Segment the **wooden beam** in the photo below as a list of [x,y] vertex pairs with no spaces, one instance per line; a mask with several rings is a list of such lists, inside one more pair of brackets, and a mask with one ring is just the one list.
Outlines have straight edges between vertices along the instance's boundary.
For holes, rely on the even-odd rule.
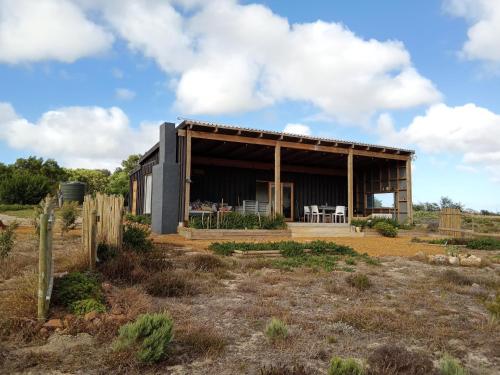
[[412,195],[412,161],[410,157],[406,162],[406,183],[407,185],[406,190],[407,198],[406,196],[407,202],[407,210],[408,218],[410,223],[413,223],[413,216]]
[[348,157],[347,169],[348,171],[347,175],[348,183],[347,182],[348,187],[347,191],[348,195],[348,223],[350,224],[352,219],[354,210],[353,209],[354,200],[353,197],[353,152],[349,152]]
[[[191,131],[191,136],[194,138],[243,143],[271,146],[275,146],[279,142],[283,148],[301,149],[302,150],[317,151],[340,154],[348,154],[352,150],[354,155],[379,158],[385,159],[402,160],[406,161],[411,156],[409,155],[387,153],[354,149],[354,144],[350,148],[302,143],[286,141],[280,141],[271,139],[242,136],[217,133],[211,133],[199,131]],[[178,134],[182,136],[179,132]]]
[[[246,169],[268,170],[270,171],[274,170],[275,164],[271,162],[271,163],[262,162],[219,158],[200,156],[193,155],[191,161],[192,166],[202,165],[226,167]],[[281,164],[281,172],[287,172],[318,175],[339,176],[346,176],[347,173],[346,169],[332,169],[310,166],[312,167],[286,164]]]
[[184,220],[186,223],[189,222],[190,197],[191,173],[191,132],[189,129],[186,133],[186,156],[185,175],[185,179],[184,183],[185,187],[185,193]]
[[281,144],[277,143],[275,146],[275,165],[274,169],[275,197],[275,214],[282,214],[281,191]]

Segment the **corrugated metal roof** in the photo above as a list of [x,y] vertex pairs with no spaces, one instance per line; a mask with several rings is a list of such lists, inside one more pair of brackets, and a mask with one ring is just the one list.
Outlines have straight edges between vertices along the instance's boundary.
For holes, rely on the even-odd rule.
[[188,119],[184,119],[177,127],[179,129],[184,129],[190,126],[198,126],[215,128],[233,130],[254,133],[260,133],[271,136],[295,138],[298,142],[300,139],[305,140],[326,142],[342,144],[350,146],[352,145],[362,147],[367,147],[397,151],[405,153],[414,154],[416,151],[409,149],[399,148],[388,146],[365,143],[329,138],[317,137],[281,132],[244,127],[210,122]]

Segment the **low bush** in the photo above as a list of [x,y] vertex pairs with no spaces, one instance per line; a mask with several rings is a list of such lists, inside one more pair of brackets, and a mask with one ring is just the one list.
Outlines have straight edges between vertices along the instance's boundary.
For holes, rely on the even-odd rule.
[[346,277],[346,281],[350,286],[354,287],[359,290],[362,291],[366,290],[370,288],[372,284],[368,277],[364,274],[360,273],[355,273],[357,274],[353,274]]
[[161,272],[175,268],[172,262],[166,258],[164,253],[160,251],[152,251],[147,253],[143,254],[139,257],[139,263],[142,268],[151,272]]
[[158,362],[166,356],[168,346],[172,339],[173,322],[169,315],[162,313],[144,314],[139,316],[136,320],[121,327],[119,331],[119,335],[113,346],[116,351],[126,350],[134,350],[139,361],[147,363],[151,363]]
[[143,226],[139,225],[129,224],[130,225],[125,225],[123,235],[123,244],[125,249],[137,252],[147,252],[153,249],[153,244],[149,237],[150,233],[149,229],[148,229]]
[[465,286],[472,285],[474,282],[471,278],[455,270],[447,270],[443,272],[442,272],[440,276],[440,281],[445,282],[456,285]]
[[183,272],[175,271],[169,271],[153,274],[147,281],[145,287],[146,291],[153,296],[160,297],[176,297],[193,295],[198,292],[198,287],[194,284],[190,275]]
[[368,226],[368,221],[366,220],[358,219],[354,219],[350,221],[352,226],[364,228]]
[[19,211],[32,209],[33,205],[12,204],[0,204],[0,212],[15,211]]
[[279,269],[291,271],[295,268],[304,267],[313,268],[311,269],[317,270],[321,269],[325,271],[330,272],[334,270],[336,266],[339,259],[339,256],[323,255],[309,255],[307,254],[302,256],[279,259],[272,261],[271,266]]
[[0,259],[4,259],[4,258],[8,257],[14,246],[16,237],[15,230],[19,225],[15,222],[10,224],[3,230],[0,229]]
[[355,259],[356,258],[351,257],[347,257],[345,260],[345,263],[349,265],[356,265],[357,263]]
[[97,247],[97,259],[99,263],[103,263],[108,261],[111,259],[115,258],[118,254],[118,250],[115,246],[109,245],[105,243],[99,243]]
[[54,279],[54,284],[53,297],[54,303],[70,307],[75,302],[88,299],[95,299],[100,301],[102,298],[102,294],[99,281],[96,275],[89,273],[73,272],[65,275],[59,278]]
[[376,223],[373,227],[375,229],[381,234],[386,237],[396,237],[398,233],[398,228],[389,223],[381,221],[381,222]]
[[477,239],[469,240],[466,245],[468,249],[485,250],[496,250],[500,249],[500,241],[499,239],[491,238],[481,238]]
[[276,318],[272,318],[270,322],[267,325],[265,329],[265,333],[268,338],[273,342],[280,340],[286,339],[287,338],[289,334],[287,325],[282,321]]
[[189,326],[175,332],[176,342],[186,347],[189,352],[195,356],[207,356],[212,357],[218,355],[223,352],[226,346],[227,342],[226,338],[212,327],[208,326],[195,326],[189,325]]
[[351,358],[345,359],[338,357],[334,357],[331,361],[328,370],[328,375],[363,375],[364,371],[363,366],[359,364],[356,360]]
[[139,215],[127,214],[125,217],[126,221],[132,222],[135,223],[143,224],[147,225],[151,225],[151,216],[149,215]]
[[127,284],[131,284],[142,281],[146,276],[146,271],[141,267],[137,255],[130,253],[120,253],[115,257],[104,263],[99,265],[99,271],[103,274],[104,278],[115,282],[119,282]]
[[431,358],[426,354],[418,352],[409,352],[406,348],[390,344],[377,348],[368,358],[369,371],[368,372],[369,375],[393,375],[397,374],[406,375],[436,375],[437,373],[433,365]]
[[62,207],[60,211],[61,223],[61,230],[63,234],[74,228],[76,223],[77,215],[78,202],[70,201],[72,202],[64,202]]
[[80,300],[71,303],[70,308],[71,312],[77,315],[84,315],[90,312],[94,311],[100,313],[105,312],[106,308],[104,304],[98,300],[94,298],[89,298],[87,299]]
[[3,179],[0,183],[0,202],[8,204],[29,205],[34,205],[39,203],[52,189],[52,184],[48,178],[42,175],[33,174],[25,172],[19,172],[13,174],[8,178]]
[[467,375],[468,373],[460,364],[456,359],[448,355],[446,355],[440,360],[439,365],[439,374],[442,375]]
[[217,269],[223,268],[224,264],[220,258],[214,255],[210,254],[195,254],[189,258],[189,262],[194,271],[205,272],[212,272]]

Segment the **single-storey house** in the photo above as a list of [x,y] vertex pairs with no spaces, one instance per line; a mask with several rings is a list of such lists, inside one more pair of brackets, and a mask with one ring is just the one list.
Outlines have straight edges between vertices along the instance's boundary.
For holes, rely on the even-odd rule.
[[[179,226],[188,225],[190,216],[208,208],[217,211],[218,207],[244,212],[256,212],[262,215],[282,214],[288,222],[311,222],[311,207],[320,207],[320,215],[325,213],[325,208],[342,206],[346,209],[344,219],[348,224],[355,217],[366,217],[372,214],[385,214],[401,222],[412,221],[411,166],[414,151],[405,149],[240,127],[184,119],[177,127],[172,123],[161,124],[159,142],[144,154],[130,176],[129,210],[134,214],[150,214],[152,218],[152,230],[156,233],[175,233]],[[379,199],[379,195],[384,198],[385,204]],[[326,215],[320,219],[326,222]]]

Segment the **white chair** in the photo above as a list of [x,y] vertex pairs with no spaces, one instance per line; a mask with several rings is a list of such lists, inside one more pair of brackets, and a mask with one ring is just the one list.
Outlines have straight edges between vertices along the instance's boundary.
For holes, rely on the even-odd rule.
[[311,218],[313,222],[316,216],[316,222],[320,223],[320,217],[323,217],[323,213],[319,211],[319,209],[317,205],[311,205]]
[[344,206],[336,206],[335,211],[335,212],[333,215],[332,220],[334,217],[334,222],[337,222],[337,218],[342,218],[343,223],[347,222],[346,221],[346,217],[345,213],[346,207]]
[[311,220],[311,211],[309,206],[304,206],[304,222],[310,222]]

